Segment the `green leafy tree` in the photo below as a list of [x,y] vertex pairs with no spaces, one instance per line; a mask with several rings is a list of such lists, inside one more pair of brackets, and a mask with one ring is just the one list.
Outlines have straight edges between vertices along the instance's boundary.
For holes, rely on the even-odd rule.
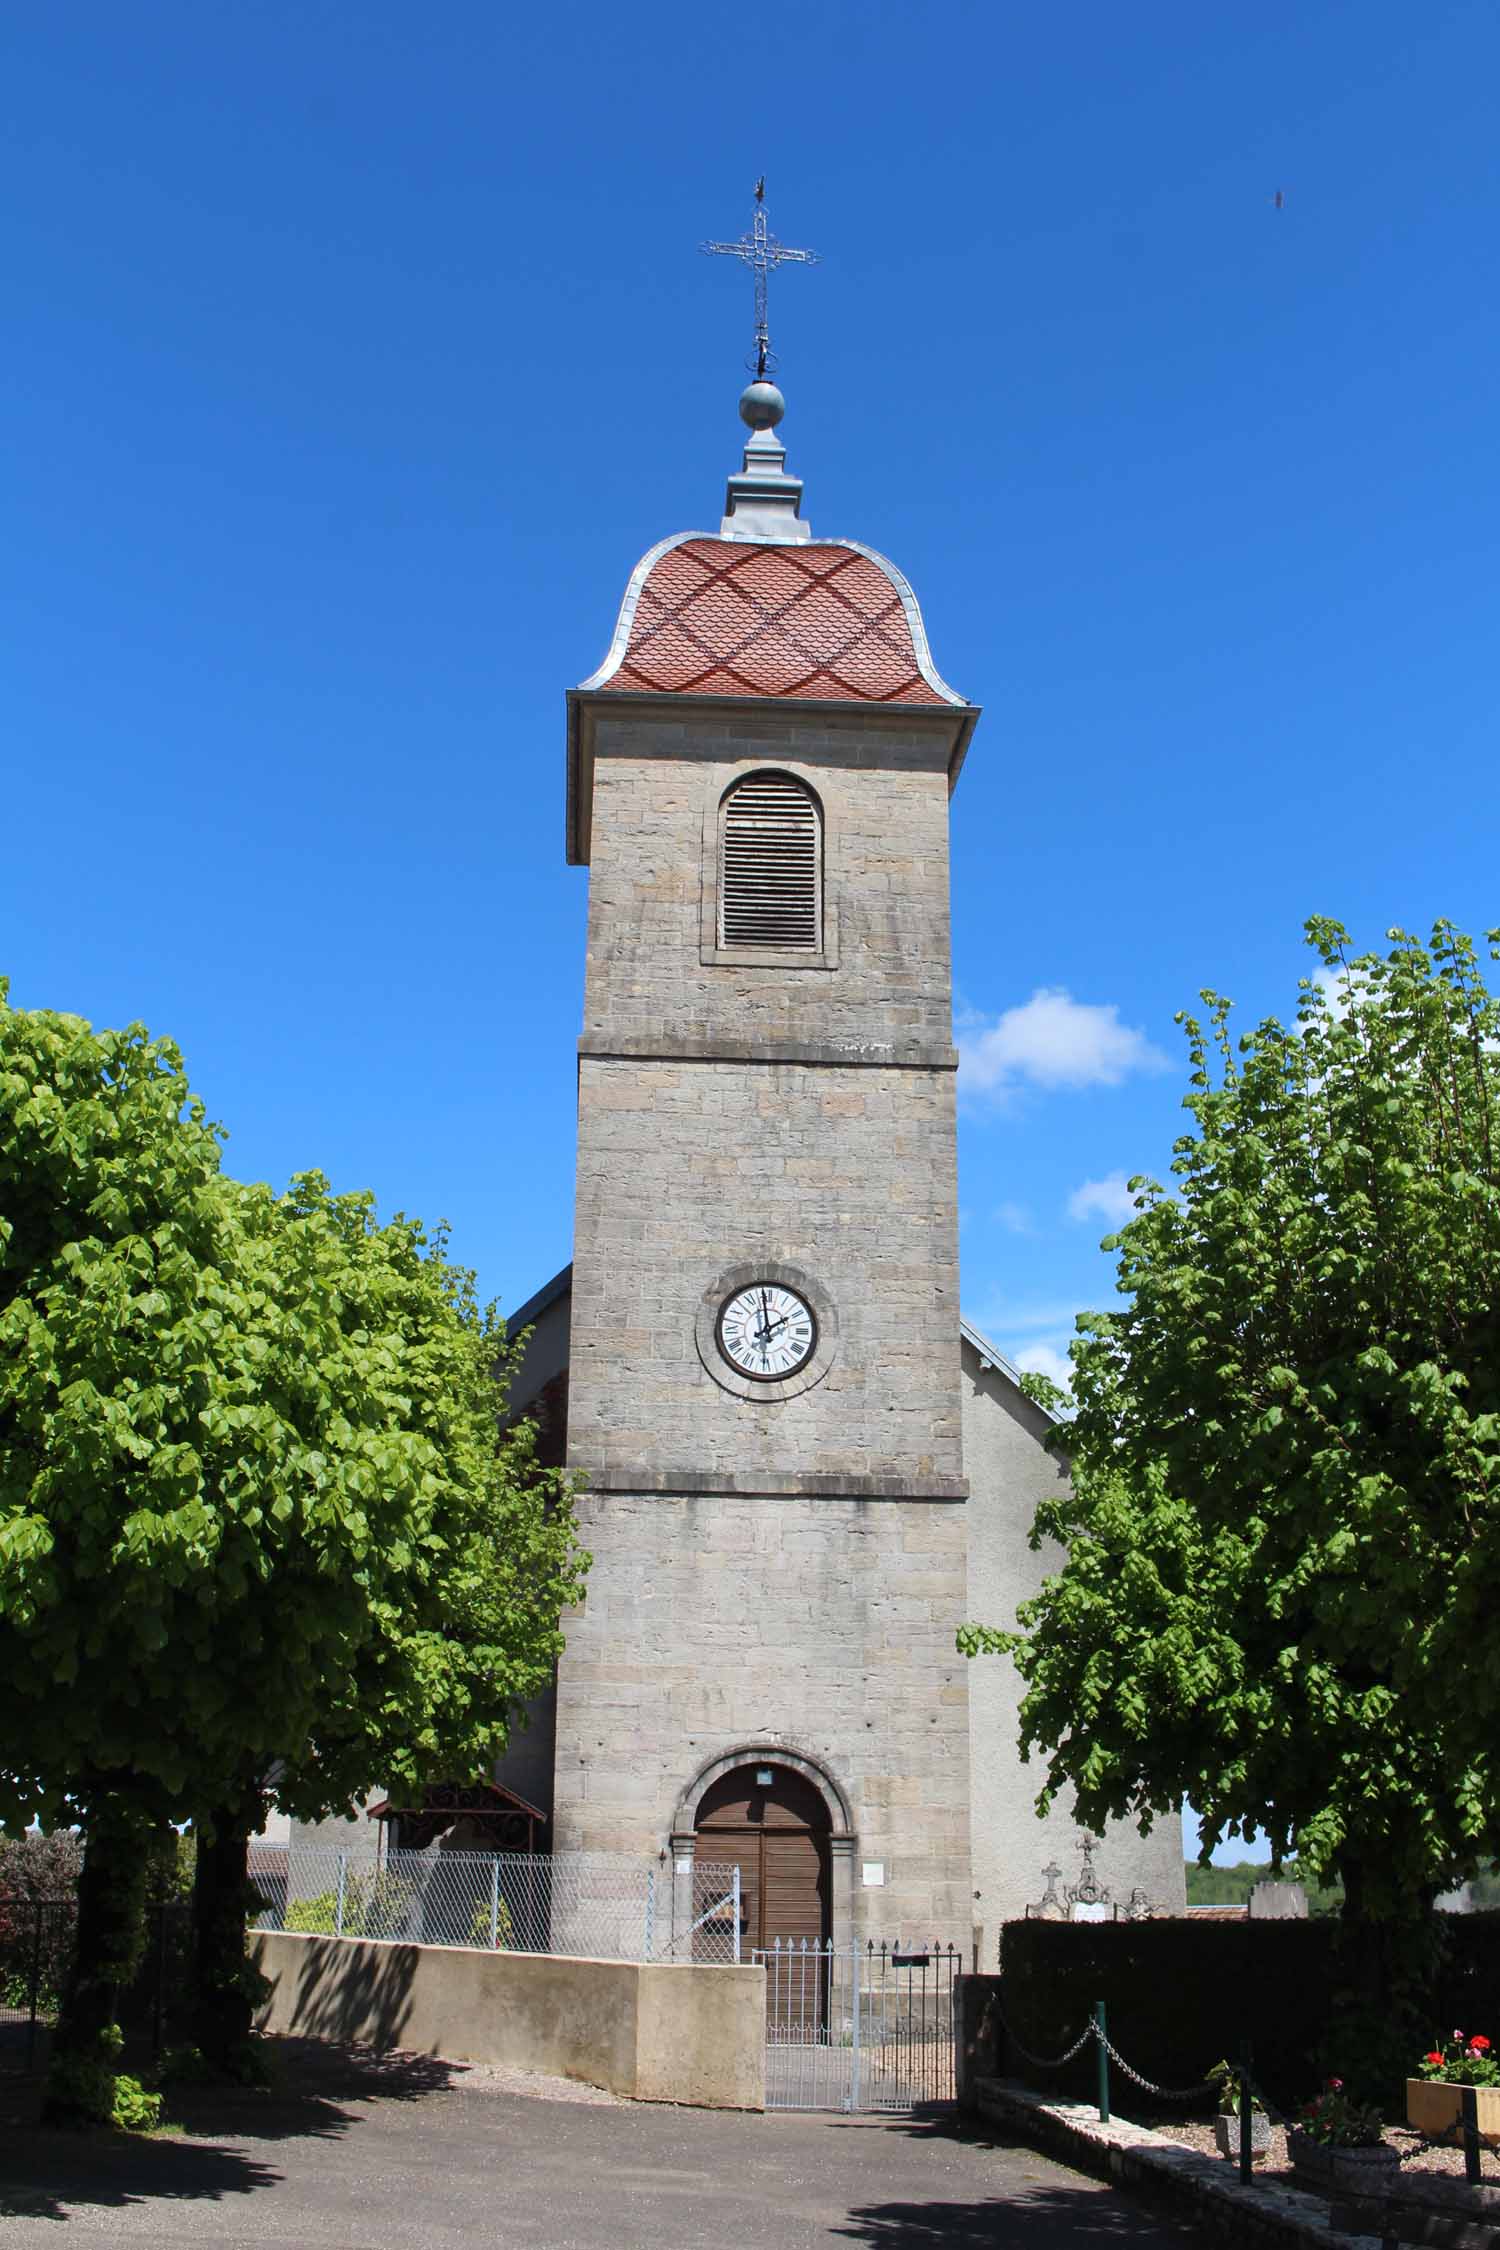
[[1121,1309],[1082,1316],[1073,1349],[1073,1414],[1055,1440],[1071,1463],[1071,1485],[1041,1506],[1032,1537],[1061,1543],[1066,1561],[1018,1615],[1019,1630],[966,1628],[962,1646],[1010,1651],[1025,1680],[1022,1746],[1047,1752],[1046,1802],[1072,1789],[1083,1821],[1173,1815],[1184,1795],[1200,1810],[1205,1855],[1226,1835],[1267,1836],[1276,1866],[1294,1849],[1305,1877],[1342,1884],[1347,1970],[1342,2036],[1379,2072],[1394,2067],[1431,1960],[1431,1898],[1500,1844],[1500,1684],[1491,1625],[1500,1603],[1500,1006],[1487,990],[1472,941],[1440,923],[1427,947],[1396,931],[1388,953],[1352,959],[1341,927],[1321,919],[1307,925],[1322,966],[1303,986],[1295,1025],[1266,1020],[1236,1041],[1228,1002],[1209,992],[1204,1022],[1187,1016],[1190,1130],[1175,1144],[1173,1193],[1138,1180],[1136,1217],[1105,1245],[1117,1251]]
[[[230,1181],[175,1048],[136,1027],[96,1033],[74,1016],[12,1010],[0,986],[0,1823],[79,1819],[88,1837],[75,1963],[54,2048],[54,2115],[108,2115],[118,1996],[133,1967],[144,1865],[163,1821],[197,1820],[199,2032],[223,2058],[242,2045],[254,1992],[244,1966],[244,1832],[258,1820],[264,1780],[279,1758],[312,1796],[348,1794],[361,1755],[402,1737],[412,1772],[499,1746],[507,1716],[550,1672],[560,1604],[576,1593],[580,1562],[562,1480],[536,1471],[526,1432],[502,1432],[492,1367],[504,1350],[498,1323],[475,1307],[471,1284],[410,1221],[378,1226],[368,1197],[335,1197],[313,1176],[284,1197]],[[377,1698],[373,1715],[358,1720],[343,1699],[354,1682]]]
[[[448,1262],[445,1242],[403,1218],[379,1226],[368,1195],[334,1196],[314,1174],[277,1205],[268,1287],[280,1287],[299,1306],[309,1290],[331,1310],[334,1329],[321,1344],[319,1383],[341,1365],[340,1352],[356,1346],[362,1384],[372,1379],[366,1355],[379,1342],[378,1388],[386,1438],[414,1448],[420,1475],[395,1544],[383,1538],[364,1563],[369,1597],[335,1664],[320,1664],[301,1727],[279,1735],[275,1790],[280,1807],[307,1819],[349,1809],[375,1778],[418,1801],[428,1781],[486,1779],[514,1714],[548,1684],[560,1648],[559,1613],[580,1597],[586,1560],[576,1546],[568,1480],[537,1465],[535,1425],[503,1420],[505,1384],[514,1353],[494,1308],[478,1305],[471,1273]],[[246,1874],[246,1840],[262,1820],[267,1761],[247,1748],[237,1780],[206,1812],[198,1857],[198,2044],[221,2062],[243,2048],[254,1989],[245,1961],[245,1917],[255,1898]],[[267,1635],[278,1632],[273,1579]]]

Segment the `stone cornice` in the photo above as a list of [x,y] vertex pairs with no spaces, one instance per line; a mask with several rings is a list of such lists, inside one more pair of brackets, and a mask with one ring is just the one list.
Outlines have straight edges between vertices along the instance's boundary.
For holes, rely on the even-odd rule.
[[671,1063],[795,1064],[852,1069],[901,1069],[950,1073],[958,1068],[958,1050],[949,1044],[886,1045],[717,1037],[656,1036],[614,1036],[604,1039],[581,1037],[578,1043],[579,1060],[634,1060]]
[[781,1475],[763,1471],[738,1472],[707,1468],[679,1471],[658,1471],[640,1464],[599,1468],[577,1458],[569,1460],[569,1470],[584,1479],[585,1492],[670,1497],[735,1496],[773,1499],[787,1497],[909,1501],[964,1502],[969,1496],[968,1478],[947,1476],[923,1477],[878,1476],[854,1473],[798,1473]]

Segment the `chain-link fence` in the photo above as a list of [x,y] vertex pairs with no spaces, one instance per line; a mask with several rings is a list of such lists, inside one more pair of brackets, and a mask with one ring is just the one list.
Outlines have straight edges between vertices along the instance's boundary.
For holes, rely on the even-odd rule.
[[738,1867],[667,1861],[648,1863],[593,1854],[531,1855],[434,1850],[358,1855],[319,1845],[253,1846],[249,1872],[268,1905],[254,1924],[257,1929],[640,1962],[733,1962],[742,1958]]

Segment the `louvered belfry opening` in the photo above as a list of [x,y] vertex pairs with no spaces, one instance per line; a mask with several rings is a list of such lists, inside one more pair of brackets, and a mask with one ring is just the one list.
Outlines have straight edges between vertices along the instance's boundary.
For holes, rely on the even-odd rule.
[[820,811],[811,791],[791,775],[770,771],[746,775],[725,797],[721,811],[719,886],[719,945],[819,952],[822,941],[822,839]]

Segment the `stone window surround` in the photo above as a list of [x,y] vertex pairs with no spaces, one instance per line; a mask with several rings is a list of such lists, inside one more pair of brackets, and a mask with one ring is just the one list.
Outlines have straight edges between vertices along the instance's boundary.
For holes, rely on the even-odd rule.
[[[705,793],[701,868],[700,965],[749,968],[777,967],[830,972],[839,967],[834,823],[830,820],[828,806],[815,777],[816,769],[796,761],[763,756],[743,759],[728,767],[718,766],[710,776]],[[822,950],[719,945],[719,871],[721,822],[724,802],[740,781],[755,773],[785,773],[807,791],[819,814],[822,856]]]
[[[691,1860],[696,1846],[696,1815],[703,1796],[713,1783],[738,1768],[762,1762],[782,1765],[802,1777],[816,1789],[826,1805],[830,1823],[832,1943],[837,1950],[847,1949],[855,1940],[855,1874],[858,1840],[849,1800],[834,1776],[824,1767],[803,1754],[770,1740],[737,1745],[702,1764],[676,1801],[667,1846],[674,1871],[680,1859]],[[691,1919],[691,1890],[687,1894]]]

